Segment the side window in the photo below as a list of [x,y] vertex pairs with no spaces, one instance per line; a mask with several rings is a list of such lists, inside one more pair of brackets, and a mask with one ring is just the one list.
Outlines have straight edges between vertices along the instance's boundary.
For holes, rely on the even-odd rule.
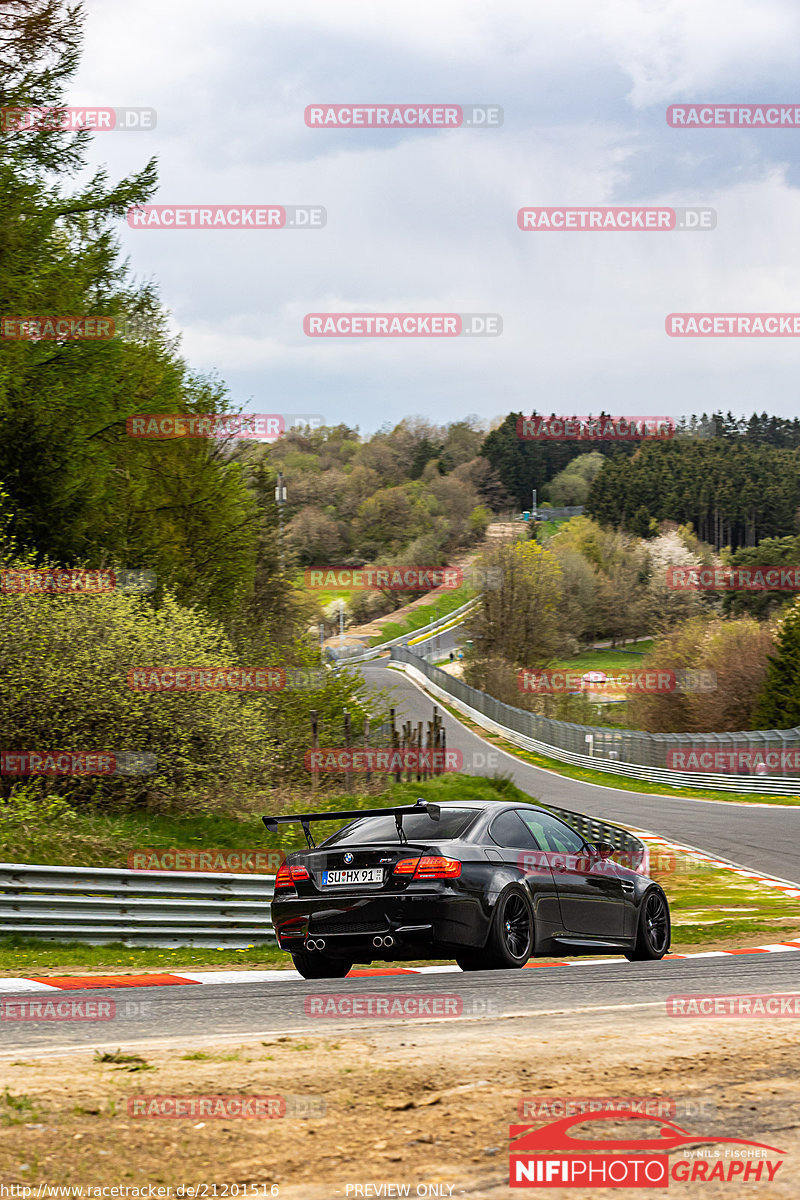
[[526,825],[522,822],[518,813],[514,809],[501,814],[492,822],[489,832],[493,840],[501,847],[516,848],[534,848],[534,842]]
[[521,818],[540,849],[573,854],[579,853],[585,845],[584,839],[568,826],[556,818],[543,812],[520,812]]

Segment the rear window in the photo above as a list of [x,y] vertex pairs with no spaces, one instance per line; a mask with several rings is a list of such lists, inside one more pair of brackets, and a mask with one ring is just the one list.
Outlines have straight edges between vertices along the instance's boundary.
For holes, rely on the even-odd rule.
[[[404,835],[410,842],[417,841],[447,840],[461,836],[475,817],[478,809],[448,808],[441,808],[440,820],[435,821],[426,813],[417,813],[403,817],[402,823]],[[355,821],[332,835],[321,844],[325,846],[351,844],[397,842],[398,836],[394,816],[374,816]]]

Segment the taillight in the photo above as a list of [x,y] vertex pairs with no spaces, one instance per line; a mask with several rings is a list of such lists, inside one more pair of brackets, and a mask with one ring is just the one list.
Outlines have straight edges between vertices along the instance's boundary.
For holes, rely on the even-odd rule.
[[460,876],[462,865],[460,861],[442,857],[428,856],[423,856],[417,859],[411,858],[398,861],[393,870],[393,875],[410,875],[414,878],[423,880],[454,878]]
[[293,888],[293,881],[290,867],[285,863],[280,866],[275,879],[274,886],[274,890],[276,891],[282,888]]
[[294,888],[295,882],[309,879],[309,871],[303,866],[294,866],[284,863],[280,867],[276,876],[274,887],[275,891],[286,888]]

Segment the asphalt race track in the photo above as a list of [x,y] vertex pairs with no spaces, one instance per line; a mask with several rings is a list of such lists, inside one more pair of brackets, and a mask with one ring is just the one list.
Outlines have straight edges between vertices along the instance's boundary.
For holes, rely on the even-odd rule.
[[[800,806],[741,804],[721,801],[707,801],[608,788],[578,781],[533,766],[494,748],[444,711],[448,748],[463,751],[465,773],[479,775],[508,774],[520,789],[536,799],[647,831],[779,878],[800,884]],[[372,688],[392,690],[398,720],[429,721],[433,702],[437,704],[403,673],[375,661],[359,665],[365,679]],[[487,750],[494,755],[486,766]]]
[[[568,966],[546,965],[517,971],[451,972],[423,975],[362,977],[322,981],[287,980],[197,986],[108,989],[15,996],[15,1000],[109,999],[117,1004],[112,1022],[19,1021],[5,1024],[0,1060],[51,1055],[72,1050],[131,1048],[148,1044],[219,1044],[248,1036],[267,1038],[293,1033],[324,1035],[395,1029],[397,1038],[429,1036],[440,1039],[454,1020],[326,1019],[305,1016],[305,997],[346,993],[350,996],[457,995],[463,999],[463,1020],[476,1020],[482,1034],[490,1031],[493,1021],[519,1023],[519,1031],[529,1033],[537,1016],[547,1016],[549,1027],[564,1026],[565,1036],[574,1036],[587,1015],[606,1016],[609,1024],[650,1014],[664,1016],[666,997],[676,994],[800,993],[800,953],[790,951],[725,957],[702,957],[633,964],[623,960],[597,961]],[[104,1039],[113,1032],[113,1042]]]

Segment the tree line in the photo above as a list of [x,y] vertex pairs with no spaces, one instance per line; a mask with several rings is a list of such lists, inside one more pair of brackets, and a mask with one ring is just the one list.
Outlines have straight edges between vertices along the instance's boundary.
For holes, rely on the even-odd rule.
[[[512,413],[487,435],[480,450],[521,509],[530,507],[533,489],[564,504],[564,495],[579,497],[571,502],[586,503],[589,513],[602,522],[621,527],[638,536],[647,537],[665,520],[684,524],[691,522],[698,536],[715,548],[751,546],[766,538],[797,534],[800,503],[800,419],[775,417],[764,412],[745,419],[717,412],[677,419],[673,438],[657,442],[526,441],[517,435],[517,422],[522,414]],[[585,473],[579,460],[602,455],[602,470],[590,469],[593,481],[588,491],[575,478]]]
[[642,445],[631,458],[608,460],[592,485],[587,501],[587,510],[599,521],[622,527],[637,535],[647,537],[662,520],[691,523],[698,536],[716,549],[752,547],[764,539],[797,534],[800,509],[800,449],[720,436],[704,440],[677,438],[666,443]]
[[631,669],[699,672],[714,683],[697,691],[633,692],[625,705],[624,726],[652,732],[721,732],[761,728],[794,729],[800,718],[800,599],[786,594],[754,594],[766,602],[754,612],[728,604],[729,597],[712,592],[674,591],[667,583],[667,568],[708,566],[715,560],[710,547],[699,540],[690,527],[665,523],[646,540],[579,515],[552,534],[544,530],[545,541],[520,541],[488,551],[483,566],[497,569],[498,587],[484,590],[479,608],[467,621],[470,640],[464,668],[465,681],[508,704],[559,719],[590,725],[619,722],[621,712],[593,702],[592,694],[537,694],[520,688],[520,672],[567,666],[583,647],[607,639],[612,646],[627,639],[654,638],[648,654],[630,658]]

